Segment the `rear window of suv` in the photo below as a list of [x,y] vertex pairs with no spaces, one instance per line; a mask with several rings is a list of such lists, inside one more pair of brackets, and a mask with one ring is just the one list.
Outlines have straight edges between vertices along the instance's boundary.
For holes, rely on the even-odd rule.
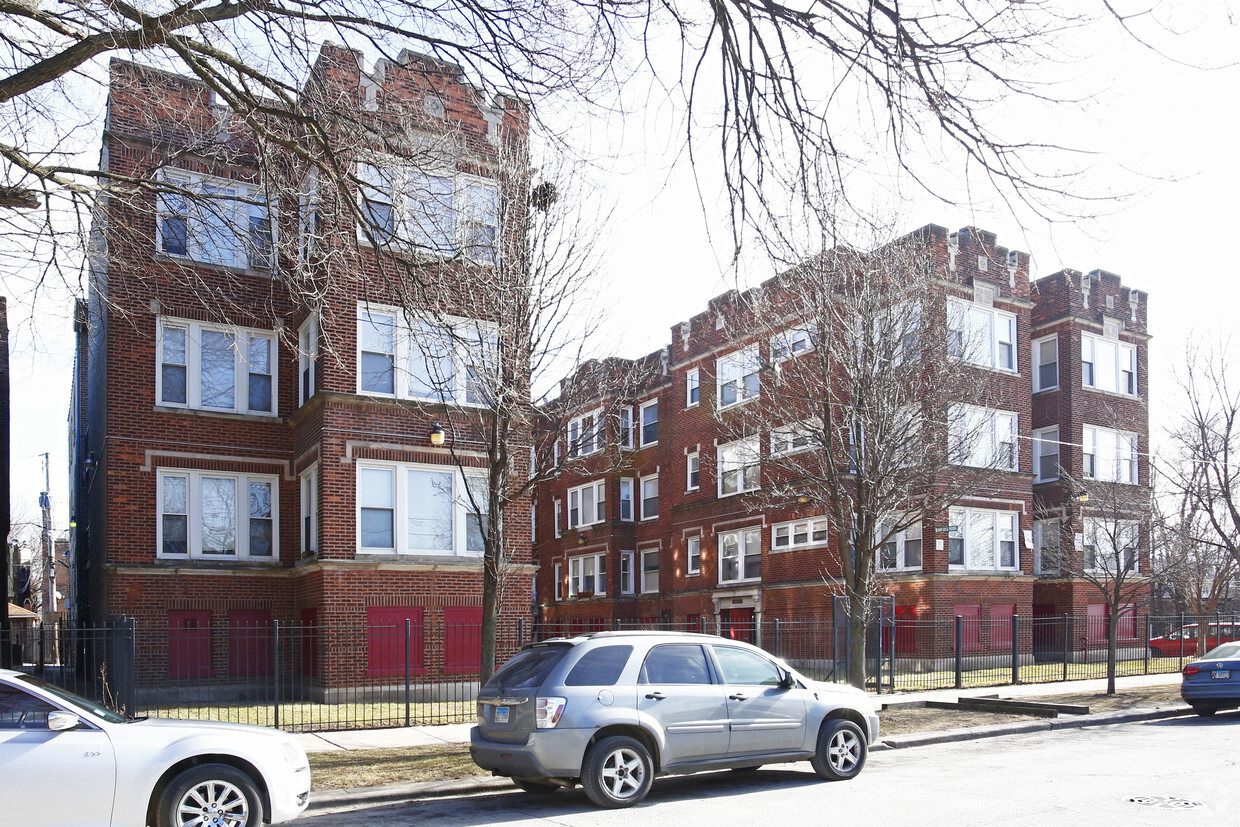
[[486,684],[486,688],[508,689],[521,688],[536,688],[541,685],[553,667],[567,654],[571,647],[560,644],[560,646],[541,646],[520,651],[499,670],[492,677]]
[[610,686],[615,685],[628,661],[633,649],[631,645],[609,645],[592,649],[586,652],[568,674],[563,683],[567,686]]

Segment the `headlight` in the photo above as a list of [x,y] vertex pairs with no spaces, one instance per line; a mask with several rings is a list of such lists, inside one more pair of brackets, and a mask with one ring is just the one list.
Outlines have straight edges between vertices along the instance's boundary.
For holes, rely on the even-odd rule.
[[536,703],[536,728],[552,728],[557,724],[561,717],[566,704],[566,699],[561,697],[538,697]]
[[294,767],[300,767],[304,766],[308,763],[303,749],[297,742],[291,741],[285,741],[281,744],[283,751],[284,759],[287,764]]

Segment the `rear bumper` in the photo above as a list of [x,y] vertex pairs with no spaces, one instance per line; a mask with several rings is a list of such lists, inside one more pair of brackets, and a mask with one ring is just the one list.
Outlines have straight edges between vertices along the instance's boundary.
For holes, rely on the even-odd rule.
[[480,767],[498,775],[522,778],[579,778],[585,750],[593,731],[584,729],[555,729],[537,730],[529,735],[525,744],[511,744],[488,741],[483,738],[476,726],[471,731],[470,755],[473,761]]
[[1205,683],[1184,684],[1181,689],[1181,697],[1186,701],[1211,701],[1225,703],[1240,703],[1240,687],[1234,682],[1228,682],[1224,685],[1216,685]]

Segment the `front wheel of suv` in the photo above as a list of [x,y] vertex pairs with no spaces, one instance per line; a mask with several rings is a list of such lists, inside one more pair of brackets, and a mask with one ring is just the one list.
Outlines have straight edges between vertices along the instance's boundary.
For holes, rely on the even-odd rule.
[[639,802],[647,795],[653,780],[653,765],[649,752],[641,742],[629,736],[611,736],[602,739],[593,745],[587,753],[582,777],[582,785],[589,799],[596,805],[607,808],[622,808],[631,806]]
[[819,777],[830,781],[849,780],[857,776],[863,768],[867,754],[866,740],[860,728],[852,722],[844,719],[833,719],[824,723],[820,731],[815,754],[811,760],[812,767]]

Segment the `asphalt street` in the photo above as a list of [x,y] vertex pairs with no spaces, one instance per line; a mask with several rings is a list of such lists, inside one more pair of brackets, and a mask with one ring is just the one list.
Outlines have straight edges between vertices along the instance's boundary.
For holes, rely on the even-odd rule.
[[1187,717],[1142,723],[1012,736],[874,753],[860,777],[850,783],[819,782],[806,765],[783,765],[748,774],[724,772],[657,780],[649,797],[635,808],[609,812],[592,807],[579,788],[539,799],[514,790],[321,814],[297,821],[306,827],[395,827],[399,825],[517,825],[521,827],[607,825],[639,826],[748,824],[1074,825],[1240,825],[1240,711],[1207,718]]

